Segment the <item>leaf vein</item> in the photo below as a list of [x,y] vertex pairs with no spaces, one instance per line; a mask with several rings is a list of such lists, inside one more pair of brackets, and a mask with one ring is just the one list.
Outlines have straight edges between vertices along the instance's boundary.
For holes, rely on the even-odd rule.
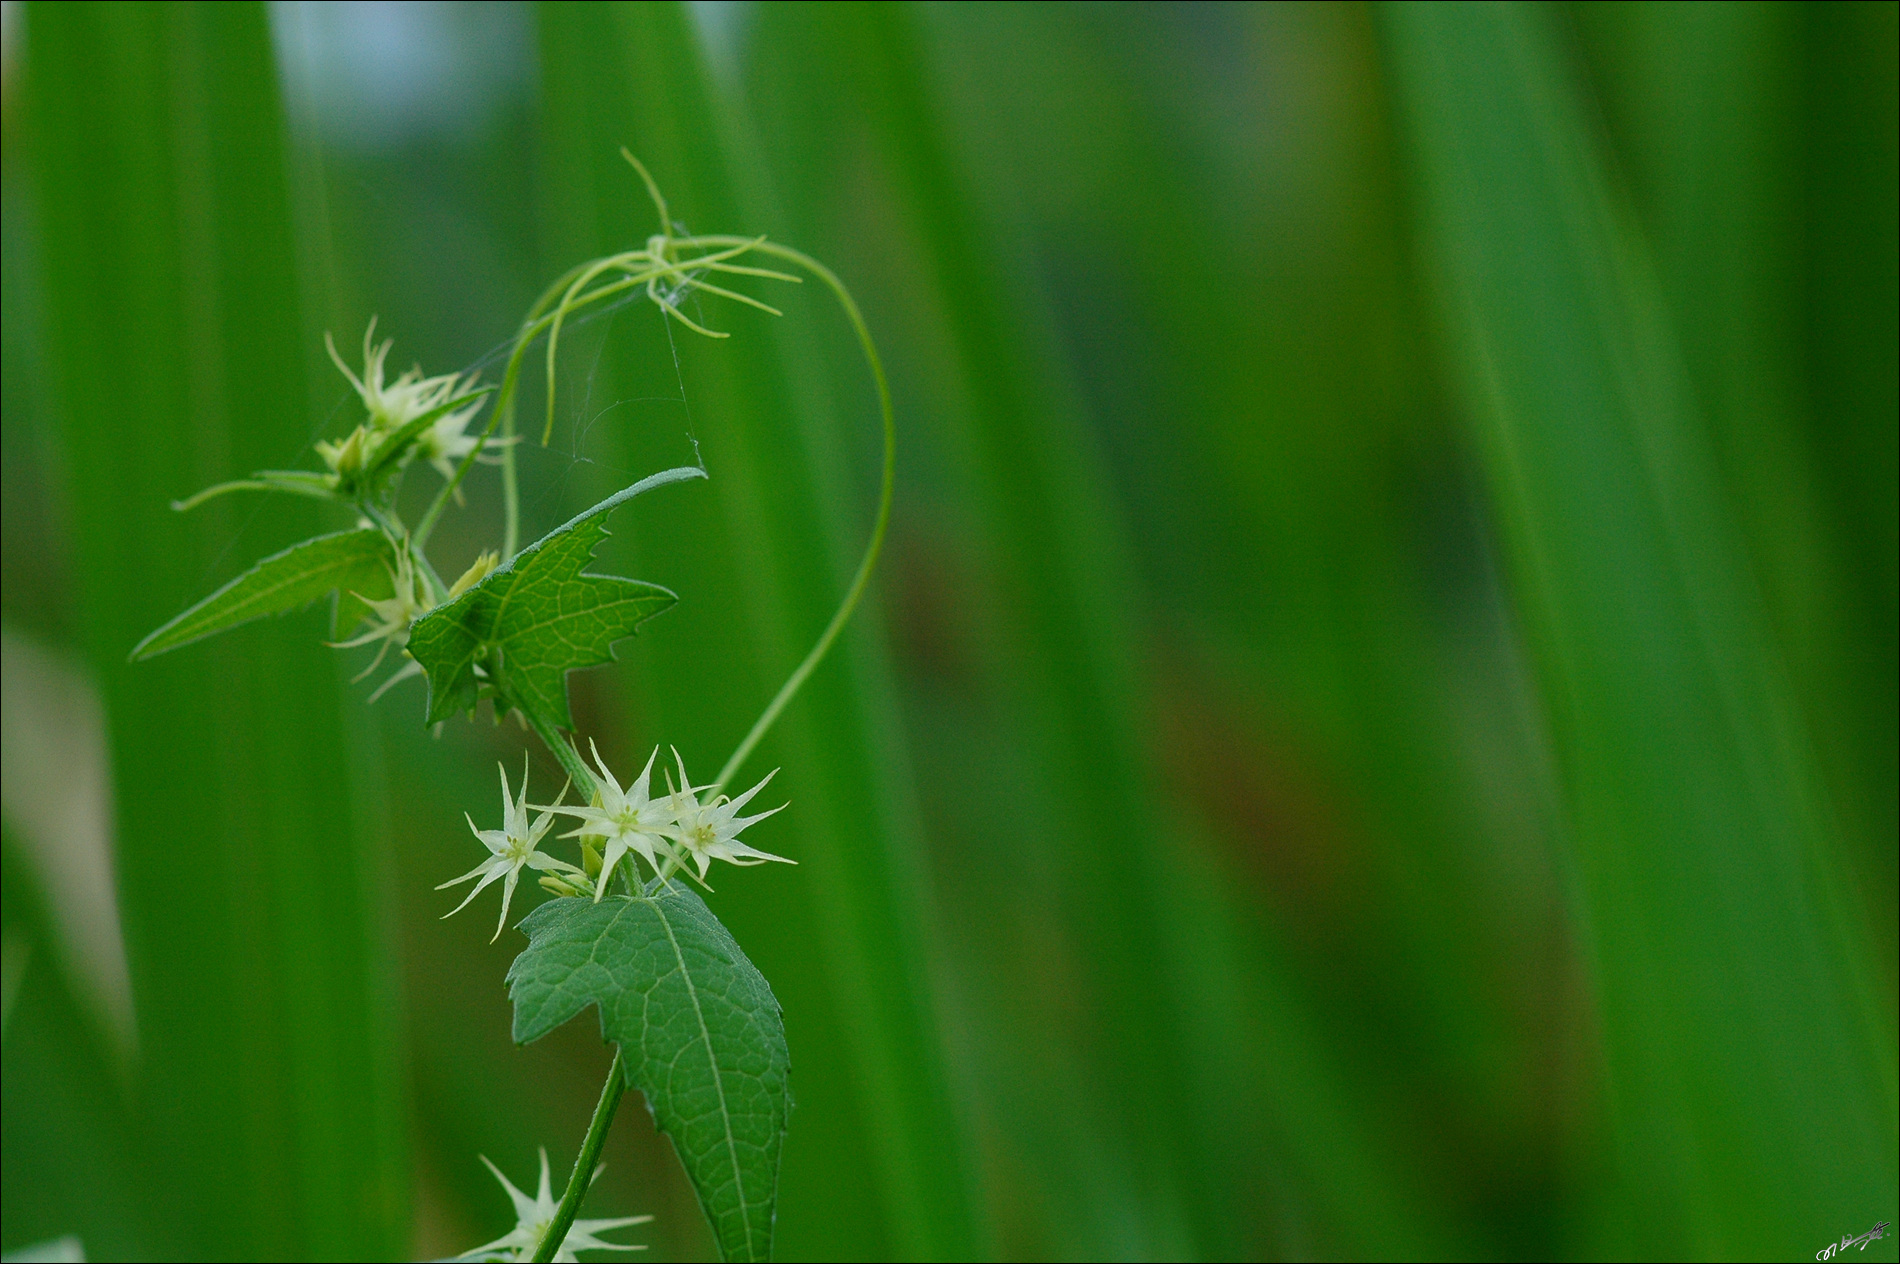
[[694,982],[665,909],[655,900],[654,907],[665,930],[679,966],[704,1042],[719,1101],[719,1108],[742,1218],[747,1228],[748,1258],[753,1256],[749,1211],[736,1143],[732,1130],[730,1109],[727,1100],[722,1075]]

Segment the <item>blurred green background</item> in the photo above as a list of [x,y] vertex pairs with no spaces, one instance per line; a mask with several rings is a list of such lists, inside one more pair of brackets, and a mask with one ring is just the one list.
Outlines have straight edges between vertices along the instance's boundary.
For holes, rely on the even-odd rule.
[[[609,1061],[589,1016],[528,1050],[511,1046],[502,974],[520,945],[430,889],[474,862],[461,811],[493,817],[493,763],[527,744],[514,726],[423,729],[419,684],[374,706],[314,610],[130,667],[135,640],[261,555],[332,523],[316,507],[232,498],[177,516],[169,500],[258,466],[299,466],[355,421],[320,335],[351,347],[373,313],[398,365],[486,370],[541,286],[578,259],[641,243],[657,224],[618,147],[641,154],[691,231],[767,234],[827,261],[854,290],[889,363],[901,431],[896,521],[871,603],[753,763],[793,805],[754,840],[801,865],[727,874],[712,902],[784,1001],[796,1095],[779,1199],[778,1253],[795,1258],[1802,1257],[1896,1217],[1897,6],[7,4],[4,89],[4,1247],[77,1234],[92,1258],[382,1258],[452,1254],[509,1228],[480,1153],[525,1184],[543,1144],[564,1172]],[[844,322],[811,284],[764,293],[785,319],[710,300],[693,314],[734,336],[703,342],[634,303],[576,327],[563,347],[554,442],[521,452],[528,539],[645,472],[703,455],[713,480],[621,512],[601,566],[673,586],[683,601],[608,668],[572,679],[577,720],[617,768],[673,742],[696,768],[720,761],[827,618],[861,547],[875,493],[875,399]],[[654,1258],[709,1258],[713,1246],[671,1149],[629,1105],[585,1214],[649,1213]],[[436,537],[445,574],[499,538],[493,473]],[[1854,1258],[1896,1259],[1893,1231]]]

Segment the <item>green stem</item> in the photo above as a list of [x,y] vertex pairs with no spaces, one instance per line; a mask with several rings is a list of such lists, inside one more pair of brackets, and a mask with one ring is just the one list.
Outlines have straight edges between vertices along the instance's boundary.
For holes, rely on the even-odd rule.
[[473,467],[489,436],[495,428],[499,413],[497,413],[483,432],[476,447],[464,456],[451,479],[446,482],[424,514],[413,534],[418,548],[424,546],[447,505],[469,470]]
[[334,501],[338,498],[327,488],[295,486],[273,481],[246,479],[226,482],[209,487],[187,498],[171,502],[171,508],[178,512],[188,511],[213,498],[238,490],[266,490],[281,491],[318,499]]
[[519,497],[516,464],[515,444],[511,441],[515,434],[515,414],[511,405],[502,415],[503,445],[502,464],[505,522],[504,539],[501,557],[504,562],[510,560],[516,555],[519,539]]
[[564,1241],[578,1211],[603,1147],[608,1130],[625,1089],[624,1052],[617,1046],[603,1091],[556,1213],[532,1258],[539,1262],[551,1261]]
[[401,549],[406,544],[414,565],[429,587],[429,598],[432,605],[439,605],[447,600],[447,587],[423,551],[392,513],[384,510],[367,501],[358,501],[355,507],[374,522],[391,543]]
[[427,557],[420,549],[410,545],[410,552],[414,563],[430,589],[430,602],[436,607],[448,601],[448,588]]
[[582,803],[591,802],[595,789],[594,777],[573,747],[560,737],[554,726],[528,708],[520,706],[519,712],[559,762],[571,781]]
[[843,283],[827,267],[795,249],[752,239],[708,236],[682,240],[681,245],[748,244],[752,250],[782,258],[803,268],[824,282],[838,299],[856,334],[875,381],[882,416],[883,454],[881,486],[877,513],[871,537],[853,580],[835,614],[810,651],[773,698],[715,778],[715,788],[728,783],[831,648],[863,596],[887,535],[893,496],[895,465],[895,432],[893,406],[884,368],[861,312]]

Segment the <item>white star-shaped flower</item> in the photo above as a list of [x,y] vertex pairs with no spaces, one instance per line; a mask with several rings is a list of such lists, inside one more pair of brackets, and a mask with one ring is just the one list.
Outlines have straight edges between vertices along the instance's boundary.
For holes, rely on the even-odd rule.
[[[461,1260],[530,1261],[552,1222],[558,1205],[551,1193],[548,1159],[544,1147],[540,1153],[540,1173],[537,1195],[532,1199],[518,1189],[483,1155],[482,1161],[505,1189],[513,1202],[519,1223],[509,1234],[454,1258]],[[577,1262],[577,1250],[596,1249],[627,1251],[646,1249],[644,1245],[622,1245],[603,1241],[594,1236],[599,1232],[652,1221],[651,1214],[610,1219],[574,1220],[553,1260],[564,1262]]]
[[[672,788],[667,805],[675,823],[668,835],[697,866],[703,884],[713,858],[740,865],[750,865],[770,861],[797,863],[786,858],[757,850],[735,838],[741,830],[783,809],[787,804],[750,817],[738,817],[737,812],[776,775],[776,770],[735,799],[721,794],[702,804],[697,794],[712,787],[691,787],[677,748],[673,749],[681,776],[677,787]],[[664,877],[674,866],[685,867],[676,855],[670,856]]]
[[580,875],[585,882],[585,873],[574,866],[535,850],[553,821],[552,810],[543,810],[530,824],[527,800],[527,763],[524,755],[524,781],[519,801],[512,797],[504,769],[500,769],[504,801],[504,829],[480,831],[469,817],[470,828],[491,853],[491,857],[469,872],[435,888],[441,890],[478,877],[480,881],[468,897],[444,918],[460,911],[487,886],[499,879],[505,879],[502,908],[493,942],[505,925],[506,915],[522,868]]
[[644,858],[657,874],[662,869],[662,856],[673,866],[679,862],[666,838],[675,821],[669,800],[650,798],[650,775],[657,747],[640,775],[623,791],[590,740],[590,748],[600,775],[590,804],[550,808],[582,820],[582,827],[561,837],[581,837],[584,846],[589,839],[601,840],[602,863],[594,900],[599,901],[619,860],[630,850]]

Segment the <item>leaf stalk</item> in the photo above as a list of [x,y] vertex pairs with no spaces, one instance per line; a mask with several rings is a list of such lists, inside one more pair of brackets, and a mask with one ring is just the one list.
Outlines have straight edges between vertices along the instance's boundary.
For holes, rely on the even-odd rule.
[[553,725],[529,707],[519,705],[518,710],[554,756],[572,782],[583,803],[591,801],[595,791],[595,781],[592,774],[571,744],[561,738]]
[[614,1058],[583,1144],[554,1217],[532,1258],[539,1263],[553,1260],[575,1219],[604,1145],[607,1133],[625,1089],[624,1051],[616,1044]]

